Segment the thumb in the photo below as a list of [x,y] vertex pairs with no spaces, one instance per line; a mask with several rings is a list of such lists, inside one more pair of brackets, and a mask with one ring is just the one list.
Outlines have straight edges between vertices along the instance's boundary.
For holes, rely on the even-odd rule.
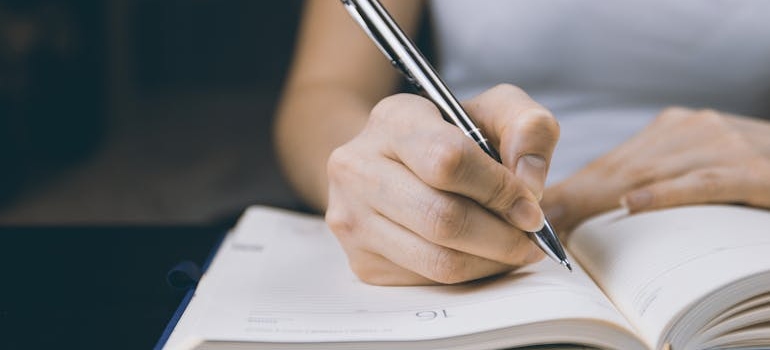
[[554,150],[559,137],[559,123],[547,109],[533,100],[521,89],[512,85],[503,84],[490,89],[466,103],[467,110],[479,123],[481,128],[487,132],[491,142],[497,146],[503,164],[525,183],[529,190],[538,198],[542,198],[544,185],[552,154]]

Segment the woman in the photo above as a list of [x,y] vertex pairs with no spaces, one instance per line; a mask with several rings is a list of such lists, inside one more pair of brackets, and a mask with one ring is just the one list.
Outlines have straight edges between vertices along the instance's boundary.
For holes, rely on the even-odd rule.
[[770,123],[757,118],[770,115],[770,43],[764,18],[770,6],[760,2],[614,2],[609,0],[537,2],[449,0],[431,2],[406,0],[382,2],[409,35],[414,35],[423,10],[431,9],[443,77],[502,155],[503,165],[495,163],[455,127],[443,121],[435,106],[417,95],[396,94],[399,76],[337,1],[308,1],[293,63],[276,122],[276,144],[285,172],[299,194],[315,208],[326,213],[326,219],[348,255],[352,269],[364,282],[386,285],[456,283],[501,273],[542,258],[542,253],[522,233],[542,228],[544,213],[562,234],[589,216],[624,205],[631,212],[700,203],[737,203],[770,208]]

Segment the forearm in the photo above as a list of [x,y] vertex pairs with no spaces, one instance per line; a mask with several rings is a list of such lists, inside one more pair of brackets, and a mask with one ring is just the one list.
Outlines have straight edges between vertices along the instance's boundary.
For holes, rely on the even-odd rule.
[[[381,99],[395,91],[398,81],[398,75],[381,53],[347,13],[338,1],[306,1],[304,14],[294,60],[288,76],[280,105],[276,117],[274,143],[283,172],[296,192],[307,204],[320,211],[324,211],[327,204],[327,182],[326,163],[332,151],[353,138],[365,125],[371,108]],[[415,33],[423,2],[411,0],[389,1],[385,2],[408,33]]]
[[308,204],[317,210],[323,212],[327,203],[328,180],[326,170],[326,164],[329,156],[333,150],[354,137],[364,126],[371,108],[375,101],[342,88],[305,86],[287,89],[277,115],[275,127],[275,145],[279,162],[285,176],[297,194]]

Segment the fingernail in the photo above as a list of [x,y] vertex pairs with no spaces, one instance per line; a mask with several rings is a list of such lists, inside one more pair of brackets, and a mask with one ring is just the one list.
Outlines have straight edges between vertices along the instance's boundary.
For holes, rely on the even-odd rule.
[[651,192],[647,190],[642,190],[634,192],[628,194],[621,199],[621,205],[630,211],[637,211],[644,208],[649,206],[652,204],[653,196]]
[[542,199],[542,195],[546,174],[546,162],[544,158],[540,156],[531,154],[527,154],[519,158],[517,162],[515,173],[517,177],[523,180],[530,190],[537,196],[538,200]]
[[520,229],[530,232],[534,232],[540,230],[544,225],[544,217],[538,204],[526,198],[520,198],[515,203],[509,214],[509,220],[513,223],[520,225]]
[[627,201],[627,196],[623,196],[622,198],[621,196],[619,203],[621,207],[627,211],[629,210],[628,199]]

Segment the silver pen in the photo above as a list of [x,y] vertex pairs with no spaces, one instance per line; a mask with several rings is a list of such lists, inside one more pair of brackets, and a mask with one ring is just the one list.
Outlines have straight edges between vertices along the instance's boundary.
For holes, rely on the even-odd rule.
[[[502,162],[499,154],[491,145],[468,115],[440,77],[409,38],[405,34],[378,0],[341,0],[346,9],[392,64],[403,73],[407,80],[426,95],[438,108],[442,114],[478,144],[487,154],[498,162]],[[572,272],[571,265],[567,258],[561,243],[546,218],[544,227],[540,231],[529,233],[530,238],[551,258]]]

